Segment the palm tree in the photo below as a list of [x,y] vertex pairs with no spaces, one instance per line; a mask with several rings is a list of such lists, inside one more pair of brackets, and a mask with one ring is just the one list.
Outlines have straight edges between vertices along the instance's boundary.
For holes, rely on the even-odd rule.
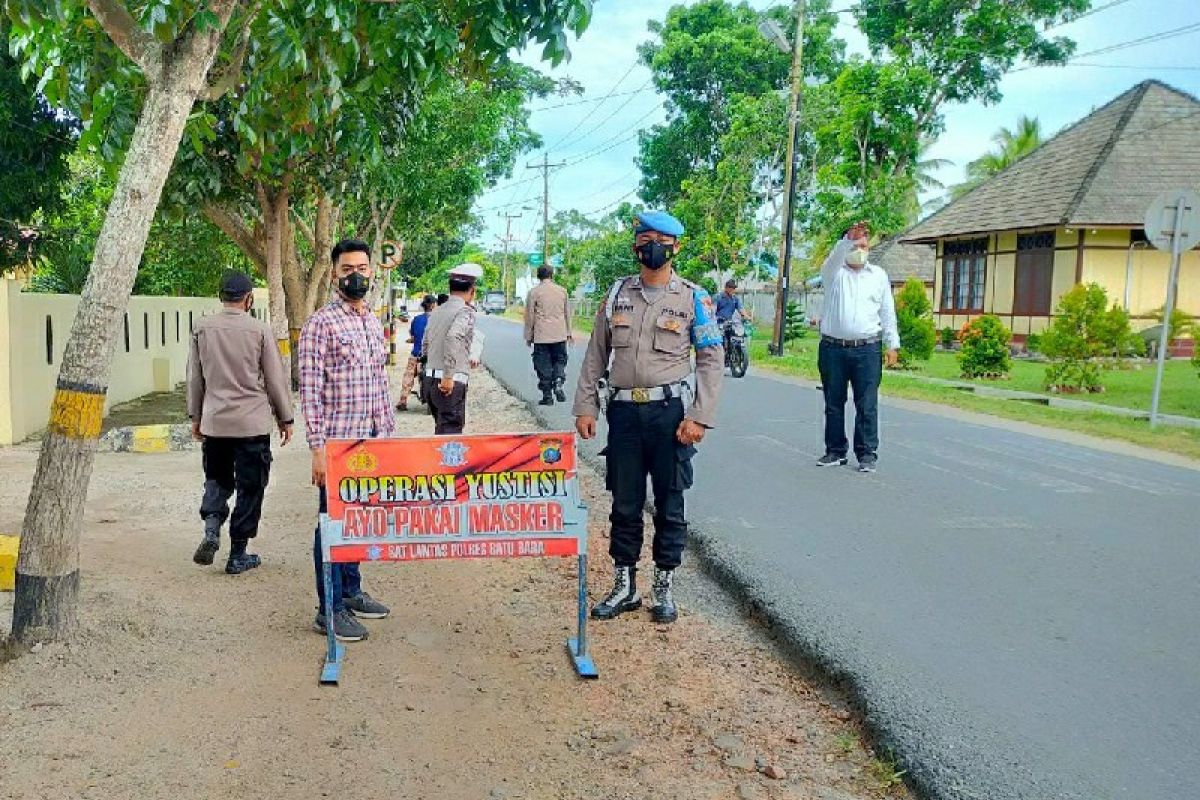
[[922,193],[944,190],[946,186],[934,177],[934,172],[945,167],[953,166],[953,162],[946,159],[925,157],[937,140],[930,137],[922,137],[919,147],[918,159],[915,163],[912,176],[913,186],[909,193],[907,212],[910,224],[916,222],[923,212],[933,210],[943,202],[937,196],[922,204],[918,197]]
[[996,147],[966,166],[966,181],[950,188],[951,199],[957,199],[994,175],[1020,160],[1037,148],[1043,141],[1039,120],[1035,117],[1021,115],[1012,131],[1004,126],[991,138]]

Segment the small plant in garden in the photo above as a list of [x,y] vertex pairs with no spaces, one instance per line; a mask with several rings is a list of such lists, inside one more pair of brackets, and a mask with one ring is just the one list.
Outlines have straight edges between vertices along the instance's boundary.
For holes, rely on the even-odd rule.
[[784,340],[785,344],[794,340],[802,338],[806,336],[808,332],[807,322],[797,303],[789,302],[785,311],[784,326]]
[[1109,310],[1107,293],[1101,285],[1077,285],[1060,299],[1053,322],[1042,338],[1042,352],[1054,362],[1046,369],[1046,384],[1052,391],[1073,392],[1100,392],[1104,389],[1101,380],[1102,358],[1122,358],[1138,351],[1140,344],[1131,330],[1128,313],[1115,305]]
[[936,331],[932,316],[932,306],[928,298],[924,284],[917,279],[910,277],[896,299],[896,307],[897,323],[901,344],[899,352],[899,363],[902,368],[911,368],[916,360],[927,361],[932,357],[936,336]]
[[964,326],[960,335],[962,346],[958,359],[963,377],[972,378],[1005,378],[1010,371],[1009,344],[1011,340],[1011,333],[995,315],[984,315],[968,323]]
[[1192,357],[1191,362],[1197,372],[1198,377],[1200,377],[1200,341],[1195,342],[1195,349]]
[[943,349],[944,350],[948,351],[952,349],[954,344],[957,339],[957,335],[953,327],[947,326],[940,331],[940,342]]
[[1040,334],[1032,333],[1026,337],[1025,344],[1025,348],[1028,353],[1042,353],[1042,337]]

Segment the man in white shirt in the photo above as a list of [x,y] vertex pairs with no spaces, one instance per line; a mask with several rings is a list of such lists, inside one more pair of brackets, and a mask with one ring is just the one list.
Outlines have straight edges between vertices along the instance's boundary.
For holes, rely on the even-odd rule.
[[874,472],[877,465],[878,433],[878,393],[884,359],[889,367],[897,363],[899,340],[894,303],[889,278],[884,270],[868,263],[869,231],[864,221],[850,228],[829,254],[821,269],[825,297],[821,321],[818,366],[823,386],[825,406],[825,453],[817,462],[817,466],[841,466],[847,463],[848,444],[845,429],[845,409],[848,385],[853,388],[856,411],[853,443],[860,472]]

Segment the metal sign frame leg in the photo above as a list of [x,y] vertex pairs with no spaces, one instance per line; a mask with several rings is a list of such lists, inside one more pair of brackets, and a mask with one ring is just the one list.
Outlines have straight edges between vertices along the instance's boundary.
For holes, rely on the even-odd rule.
[[587,557],[586,551],[578,556],[578,598],[577,621],[577,636],[567,640],[567,648],[576,672],[581,678],[590,679],[597,679],[599,674],[588,648],[587,629]]
[[[325,604],[325,618],[327,642],[327,648],[326,659],[323,665],[319,681],[321,685],[338,685],[340,677],[341,668],[344,662],[344,646],[336,640],[334,621],[334,604],[332,586],[332,571],[335,565],[329,562],[327,552],[323,557],[323,589]],[[322,539],[324,539],[324,520],[322,520]]]

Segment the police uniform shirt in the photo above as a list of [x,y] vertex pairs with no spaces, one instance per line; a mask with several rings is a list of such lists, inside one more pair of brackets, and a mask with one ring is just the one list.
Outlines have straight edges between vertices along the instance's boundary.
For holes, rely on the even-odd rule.
[[692,351],[695,350],[695,397],[686,417],[706,427],[713,427],[723,375],[724,357],[722,333],[716,322],[711,298],[704,289],[673,275],[665,287],[643,287],[640,275],[623,279],[615,297],[601,305],[597,312],[593,331],[583,363],[573,406],[574,416],[597,416],[599,409],[598,381],[608,368],[610,385],[615,389],[653,388],[681,381],[692,373]]
[[431,315],[425,333],[425,351],[427,355],[426,370],[441,370],[451,375],[460,382],[466,383],[474,348],[475,330],[475,309],[460,297],[451,296],[447,302],[434,310]]

